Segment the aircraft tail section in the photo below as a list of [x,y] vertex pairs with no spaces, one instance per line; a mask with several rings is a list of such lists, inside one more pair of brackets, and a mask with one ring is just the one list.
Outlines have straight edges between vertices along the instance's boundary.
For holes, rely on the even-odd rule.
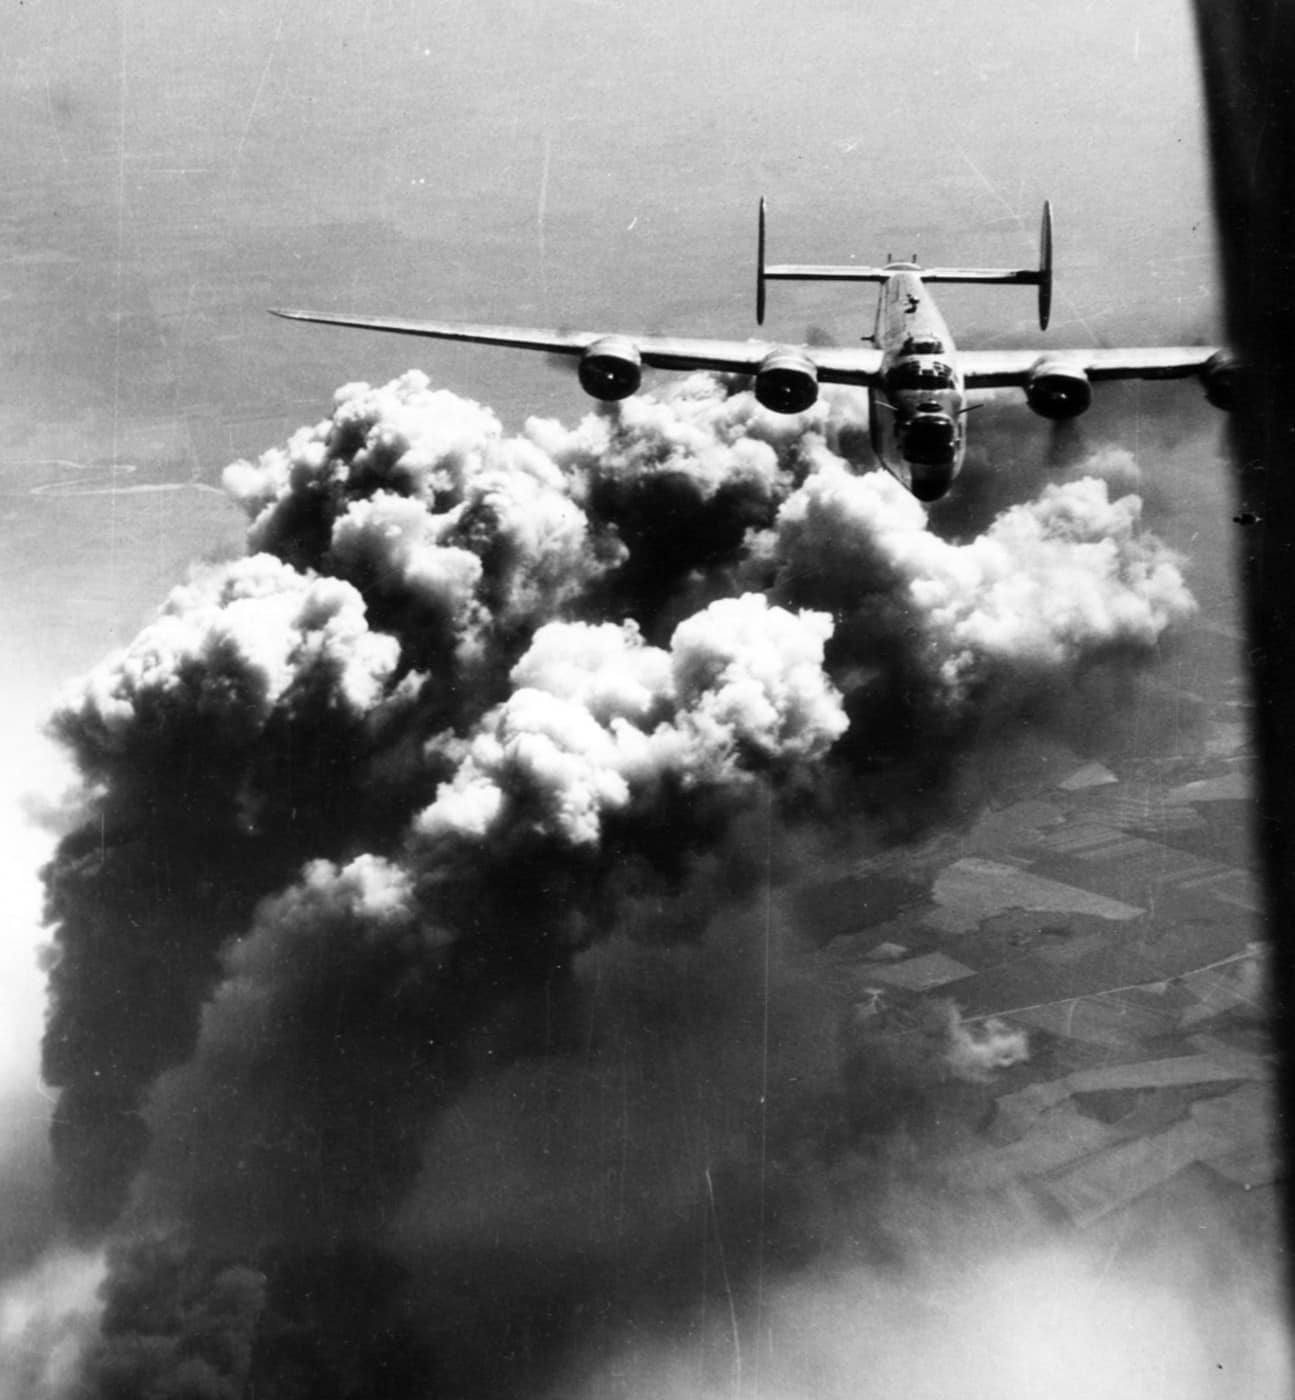
[[773,280],[881,282],[889,280],[891,269],[856,265],[768,265],[765,260],[766,240],[766,200],[762,197],[759,203],[757,253],[757,324],[763,324],[766,301],[766,282]]
[[940,268],[918,269],[924,282],[975,283],[992,283],[1038,286],[1038,312],[1040,328],[1046,330],[1050,319],[1053,277],[1052,260],[1052,218],[1050,201],[1044,201],[1040,233],[1040,261],[1037,269],[990,269]]
[[[1041,329],[1046,329],[1049,323],[1052,294],[1052,223],[1050,202],[1045,201],[1040,235],[1040,261],[1037,269],[922,267],[905,263],[902,270],[916,271],[924,282],[976,283],[1031,285],[1038,287],[1038,315]],[[766,283],[771,280],[885,282],[900,268],[851,265],[767,265],[766,260],[766,203],[762,197],[759,206],[757,262],[757,323],[763,324],[766,301]]]

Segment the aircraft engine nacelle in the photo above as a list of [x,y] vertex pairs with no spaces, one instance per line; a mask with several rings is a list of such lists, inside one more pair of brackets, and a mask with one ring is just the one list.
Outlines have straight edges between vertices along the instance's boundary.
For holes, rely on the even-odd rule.
[[1200,372],[1208,402],[1215,407],[1227,411],[1235,410],[1244,391],[1248,376],[1245,365],[1232,352],[1221,350],[1210,357]]
[[805,411],[814,404],[818,396],[818,379],[816,366],[800,352],[789,350],[774,350],[762,361],[755,375],[754,392],[757,399],[763,406],[779,413],[792,414]]
[[1056,358],[1044,357],[1039,360],[1031,370],[1025,384],[1025,392],[1028,404],[1034,413],[1054,421],[1070,419],[1081,414],[1090,407],[1092,400],[1092,388],[1083,367],[1079,364]]
[[586,348],[579,361],[578,375],[581,386],[590,396],[603,401],[619,401],[638,391],[642,378],[641,356],[636,346],[627,338],[612,336],[597,340]]

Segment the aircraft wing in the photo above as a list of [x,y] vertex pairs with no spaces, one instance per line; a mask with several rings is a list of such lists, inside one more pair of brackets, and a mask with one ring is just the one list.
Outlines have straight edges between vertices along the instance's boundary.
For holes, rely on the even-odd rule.
[[[453,341],[509,347],[577,357],[595,343],[613,334],[352,316],[293,309],[275,309],[271,314],[288,319]],[[701,369],[722,372],[754,374],[766,356],[787,346],[774,342],[755,340],[748,341],[615,333],[614,338],[632,343],[645,366],[669,370]],[[821,382],[860,385],[870,384],[880,375],[881,351],[865,347],[795,347],[816,366]]]
[[1035,365],[1043,358],[1081,367],[1091,381],[1123,379],[1160,379],[1185,377],[1199,373],[1218,352],[1217,347],[1178,347],[974,350],[958,352],[958,362],[967,388],[1023,386]]

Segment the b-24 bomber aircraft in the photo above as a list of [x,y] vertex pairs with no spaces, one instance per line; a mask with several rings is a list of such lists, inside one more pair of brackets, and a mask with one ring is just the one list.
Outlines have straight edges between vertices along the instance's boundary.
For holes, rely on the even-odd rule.
[[804,412],[816,402],[820,383],[859,386],[869,389],[871,441],[878,459],[919,499],[932,502],[949,491],[966,454],[967,391],[1019,386],[1033,412],[1053,421],[1072,419],[1091,406],[1093,382],[1126,378],[1157,379],[1199,375],[1210,403],[1231,410],[1239,394],[1242,369],[1229,352],[1212,347],[958,350],[928,288],[935,283],[993,283],[1037,286],[1039,328],[1048,329],[1053,286],[1051,206],[1044,202],[1038,269],[922,267],[915,261],[888,261],[884,266],[765,264],[766,212],[764,199],[759,204],[756,315],[763,325],[767,282],[777,280],[872,282],[881,284],[875,326],[867,347],[794,346],[765,341],[578,332],[346,315],[281,308],[271,314],[295,320],[547,352],[576,359],[580,386],[597,400],[618,401],[638,391],[643,369],[702,370],[752,375],[754,394],[763,406],[786,415]]

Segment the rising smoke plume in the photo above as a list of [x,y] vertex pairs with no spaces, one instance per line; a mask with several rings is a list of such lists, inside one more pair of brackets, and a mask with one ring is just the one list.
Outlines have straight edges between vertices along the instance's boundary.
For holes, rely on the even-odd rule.
[[[47,870],[54,950],[43,1071],[60,1096],[53,1132],[61,1210],[75,1236],[108,1247],[104,1313],[81,1380],[99,1396],[382,1396],[542,1392],[582,1346],[619,1339],[631,1315],[668,1331],[681,1324],[669,1279],[701,1248],[710,1282],[738,1331],[767,1270],[794,1268],[831,1241],[800,1181],[806,1154],[852,1130],[833,1106],[835,1020],[789,975],[775,987],[763,1029],[737,1008],[761,961],[733,932],[704,938],[698,882],[735,862],[750,822],[768,834],[869,786],[869,762],[920,763],[928,801],[973,733],[1075,687],[1094,668],[1142,664],[1193,606],[1176,558],[1139,524],[1139,501],[1091,477],[1050,486],[960,543],[933,532],[926,510],[883,472],[855,473],[860,405],[844,393],[793,419],[767,414],[745,390],[701,374],[566,426],[537,420],[510,437],[489,411],[408,374],[385,386],[346,385],[328,418],[225,478],[249,516],[248,557],[198,572],[124,651],[109,658],[68,695],[52,722],[89,784],[85,815]],[[622,1200],[590,1224],[583,1186],[610,1167],[598,1122],[641,1083],[645,1136],[676,1134],[632,1170],[618,1136]],[[1026,1050],[1009,1032],[964,1028],[952,1010],[932,1032],[933,1059],[973,1082]],[[754,1065],[804,1091],[806,1121],[770,1119]],[[690,1129],[672,1117],[665,1065],[708,1104]]]

